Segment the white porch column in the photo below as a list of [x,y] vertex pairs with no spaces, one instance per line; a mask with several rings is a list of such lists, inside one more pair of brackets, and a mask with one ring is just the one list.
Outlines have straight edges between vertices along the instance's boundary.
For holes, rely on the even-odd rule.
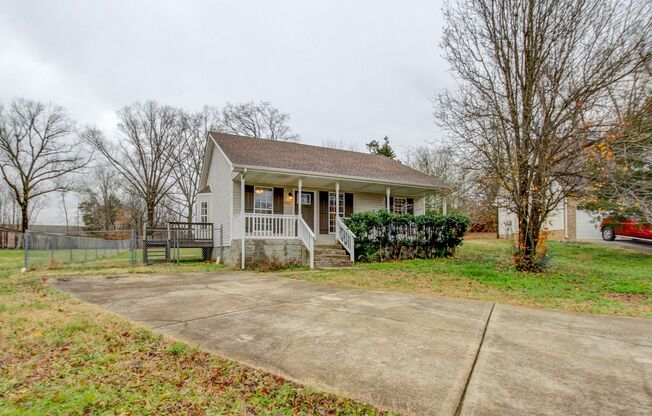
[[[338,217],[340,216],[340,209],[339,192],[340,186],[339,182],[336,182],[335,191],[336,189],[336,217]],[[337,218],[336,219],[336,225],[337,223]]]
[[387,211],[390,211],[390,187],[386,187],[386,207]]
[[241,232],[241,269],[245,269],[245,237],[246,231],[245,208],[245,173],[243,172],[240,179],[241,182],[240,209],[241,224],[238,224],[239,227],[242,227]]
[[301,204],[302,198],[301,199],[302,191],[302,180],[300,177],[298,180],[298,185],[297,204],[297,214],[300,219],[302,216],[302,202]]
[[447,199],[444,195],[444,197],[442,197],[442,213],[443,215],[447,215]]

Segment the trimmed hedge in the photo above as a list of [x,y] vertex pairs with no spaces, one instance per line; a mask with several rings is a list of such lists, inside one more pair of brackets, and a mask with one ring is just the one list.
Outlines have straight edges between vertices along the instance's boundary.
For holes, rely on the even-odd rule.
[[447,257],[453,255],[456,247],[460,245],[469,224],[469,218],[461,215],[429,215],[416,216],[395,214],[385,210],[356,213],[343,221],[356,236],[355,241],[355,253],[357,261],[380,261],[396,259]]

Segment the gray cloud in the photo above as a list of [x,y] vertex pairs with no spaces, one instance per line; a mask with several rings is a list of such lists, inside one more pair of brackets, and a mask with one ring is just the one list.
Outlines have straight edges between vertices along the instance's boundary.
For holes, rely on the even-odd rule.
[[21,1],[0,1],[0,103],[19,96],[56,102],[66,107],[81,124],[93,123],[110,132],[115,124],[115,110],[125,104],[150,98],[189,109],[198,109],[205,104],[220,106],[227,102],[267,100],[291,115],[291,125],[305,143],[320,144],[327,140],[343,141],[363,150],[366,141],[388,135],[401,154],[410,147],[439,139],[440,133],[433,120],[431,101],[437,91],[452,84],[439,45],[442,28],[441,3],[436,1],[172,1]]

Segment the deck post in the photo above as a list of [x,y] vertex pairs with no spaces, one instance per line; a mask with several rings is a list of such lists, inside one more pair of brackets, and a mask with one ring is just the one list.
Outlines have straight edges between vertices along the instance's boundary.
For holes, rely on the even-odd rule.
[[245,207],[245,172],[242,172],[241,175],[240,206],[240,212],[241,224],[238,224],[238,226],[242,227],[241,232],[241,269],[245,269],[245,238],[246,230]]
[[386,187],[386,208],[389,213],[390,210],[390,187]]

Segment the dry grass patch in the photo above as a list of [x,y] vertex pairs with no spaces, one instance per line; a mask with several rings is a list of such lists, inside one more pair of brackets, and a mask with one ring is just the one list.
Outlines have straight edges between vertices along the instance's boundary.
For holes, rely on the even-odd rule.
[[260,415],[329,414],[375,415],[383,412],[368,405],[310,389],[203,351],[196,347],[167,339],[129,321],[77,300],[48,287],[43,278],[28,274],[0,278],[0,409],[0,413],[10,415],[63,415],[118,414],[132,415],[173,414],[201,415],[208,414]]

